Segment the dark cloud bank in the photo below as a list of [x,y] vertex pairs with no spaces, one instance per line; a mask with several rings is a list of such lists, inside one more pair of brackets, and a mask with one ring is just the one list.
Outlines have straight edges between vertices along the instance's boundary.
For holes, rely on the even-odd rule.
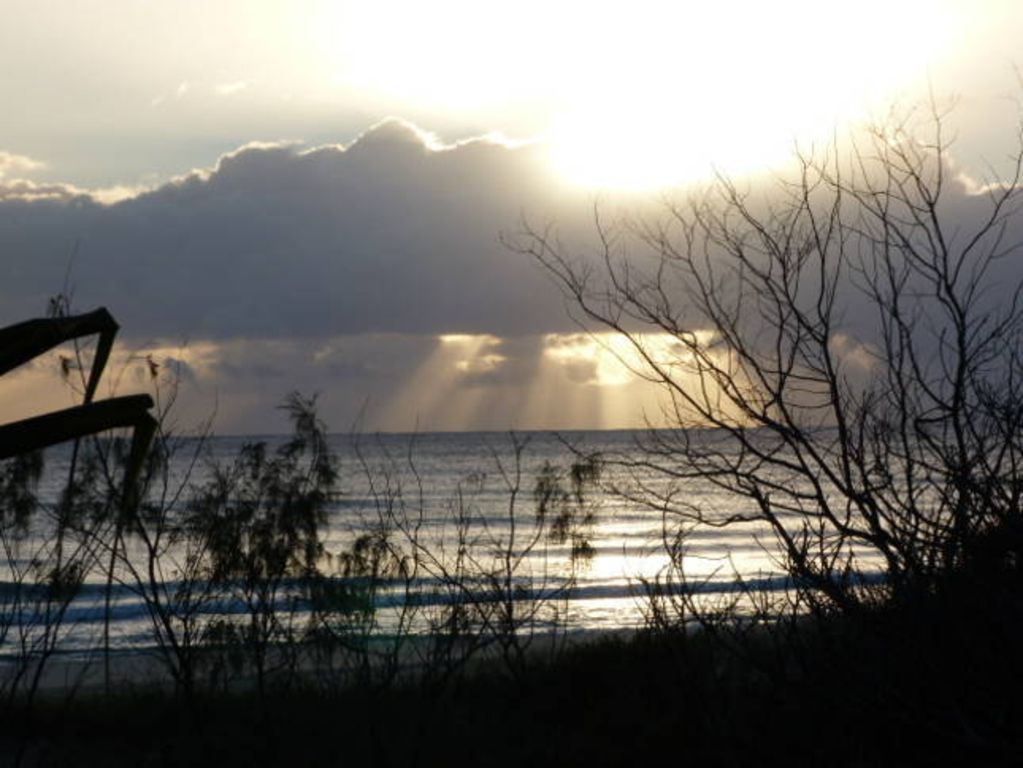
[[482,140],[439,151],[429,149],[411,127],[392,121],[377,126],[348,148],[326,147],[304,152],[290,146],[248,147],[221,158],[213,172],[196,173],[135,198],[105,207],[84,195],[48,188],[27,201],[29,189],[0,202],[0,245],[6,278],[0,284],[1,321],[39,314],[47,297],[60,290],[70,251],[78,243],[72,278],[81,305],[109,304],[131,335],[198,338],[318,336],[372,332],[422,333],[479,332],[513,335],[567,327],[556,293],[527,259],[501,246],[499,233],[515,229],[522,211],[539,216],[556,215],[563,206],[537,147],[512,148]]
[[[48,297],[60,290],[72,250],[78,246],[71,277],[80,306],[110,305],[129,335],[141,339],[225,339],[318,338],[367,333],[425,334],[488,333],[503,337],[574,329],[554,288],[535,263],[501,244],[501,233],[515,234],[523,214],[534,224],[553,221],[575,252],[586,252],[593,239],[592,194],[561,185],[547,168],[541,145],[511,147],[481,139],[438,151],[413,127],[394,120],[377,125],[348,147],[329,146],[303,151],[294,146],[249,146],[222,157],[212,171],[194,173],[142,195],[108,206],[68,187],[0,180],[0,324],[41,313]],[[969,195],[966,186],[953,184],[947,193],[945,215],[949,233],[980,219],[987,207],[984,195]],[[1011,219],[1006,242],[1023,240],[1020,216]],[[1018,273],[1015,255],[999,268],[1007,279]],[[850,311],[856,315],[856,297],[851,296]]]
[[[121,322],[129,345],[213,342],[216,351],[203,369],[181,362],[185,383],[200,391],[198,412],[218,398],[223,432],[270,431],[284,426],[272,406],[290,389],[324,392],[324,415],[333,426],[346,429],[364,414],[366,428],[462,428],[627,426],[590,420],[601,409],[590,372],[578,377],[566,367],[540,407],[528,395],[545,348],[542,334],[578,330],[567,316],[557,290],[530,259],[503,246],[499,233],[515,233],[523,213],[532,223],[554,222],[574,252],[585,253],[593,243],[592,194],[565,188],[546,169],[544,150],[537,145],[512,148],[482,139],[439,150],[408,125],[393,120],[373,128],[349,147],[248,146],[221,158],[212,171],[195,173],[131,199],[108,206],[73,188],[0,179],[0,325],[40,314],[63,282],[70,254],[78,242],[71,278],[79,308],[108,305]],[[983,195],[969,195],[967,185],[951,185],[945,211],[950,233],[982,217]],[[875,329],[861,295],[850,289],[842,331],[867,342]],[[475,359],[463,359],[436,337],[440,334],[491,334]],[[994,287],[1015,285],[1022,273],[1020,252],[1011,252],[989,276]],[[1023,242],[1020,216],[1008,222],[1004,243]],[[992,290],[984,296],[993,311],[1006,299],[1006,291]],[[629,423],[642,424],[642,413],[636,412]],[[443,378],[445,391],[429,391]]]
[[[248,146],[222,157],[211,171],[200,171],[110,206],[71,186],[0,180],[0,325],[41,314],[49,298],[61,289],[73,250],[71,280],[78,309],[107,305],[121,323],[128,347],[162,349],[172,358],[175,343],[188,343],[176,366],[189,395],[184,400],[186,420],[200,417],[218,403],[218,428],[226,432],[277,431],[285,423],[273,407],[289,389],[322,393],[323,416],[336,428],[347,428],[362,416],[365,428],[438,428],[527,426],[518,411],[542,351],[542,334],[573,329],[554,286],[528,258],[503,246],[500,233],[514,233],[523,215],[584,233],[591,229],[592,194],[565,189],[546,169],[543,148],[477,140],[438,150],[410,125],[388,120],[345,147]],[[445,347],[438,334],[492,334],[501,358],[486,370]],[[471,412],[451,407],[484,391],[490,394]],[[438,360],[443,363],[447,392],[435,392]]]

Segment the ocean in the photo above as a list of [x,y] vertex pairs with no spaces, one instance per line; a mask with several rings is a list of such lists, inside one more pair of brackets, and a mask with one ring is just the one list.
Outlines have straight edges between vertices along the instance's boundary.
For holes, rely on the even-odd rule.
[[[724,493],[707,482],[673,480],[662,473],[604,463],[597,480],[583,489],[581,498],[572,493],[570,468],[584,456],[637,457],[637,431],[581,431],[505,433],[481,432],[329,436],[329,446],[339,459],[339,480],[320,530],[323,573],[337,577],[356,540],[370,532],[386,532],[388,545],[406,558],[405,573],[385,572],[361,593],[372,603],[371,617],[361,613],[361,629],[373,634],[432,632],[451,616],[450,604],[466,598],[478,606],[503,598],[516,605],[522,623],[516,631],[600,632],[641,627],[650,617],[649,586],[682,567],[687,583],[710,605],[730,602],[744,584],[768,593],[786,588],[787,580],[769,532],[760,522],[736,523],[725,527],[687,525],[683,551],[675,538],[685,520],[651,502],[655,498],[677,498],[684,509],[696,507],[718,516],[741,514],[750,502]],[[129,530],[111,568],[109,528],[93,528],[91,554],[83,557],[82,586],[61,610],[57,651],[87,655],[103,643],[120,650],[147,649],[157,644],[152,606],[154,594],[170,605],[196,592],[195,545],[167,535],[152,547]],[[37,577],[32,558],[52,552],[52,513],[68,475],[72,449],[64,445],[48,451],[39,490],[40,508],[27,536],[8,549],[0,595],[9,627],[32,626],[40,609],[27,586]],[[185,513],[190,495],[211,478],[214,465],[230,463],[245,443],[264,442],[271,453],[287,439],[283,436],[209,438],[206,442],[183,441],[167,466],[166,493],[157,505],[170,508],[168,521]],[[538,478],[557,489],[579,530],[562,537],[548,535],[556,512],[551,508],[539,519]],[[234,594],[180,609],[198,623],[208,617],[243,617],[252,605]],[[297,627],[311,610],[294,581],[285,579],[276,597]],[[5,651],[12,652],[20,633],[8,630]],[[83,552],[67,544],[69,558]]]

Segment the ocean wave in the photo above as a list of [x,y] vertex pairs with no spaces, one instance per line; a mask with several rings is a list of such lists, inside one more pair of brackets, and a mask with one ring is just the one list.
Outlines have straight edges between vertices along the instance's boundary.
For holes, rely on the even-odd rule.
[[[466,579],[456,583],[437,578],[417,580],[407,591],[405,583],[393,580],[372,585],[355,579],[348,582],[354,588],[364,588],[376,609],[381,610],[412,606],[422,609],[461,603],[481,605],[509,600],[522,604],[567,600],[572,603],[594,600],[642,599],[646,593],[641,582],[603,581],[576,583],[553,579],[545,583],[513,582],[510,591],[503,585],[483,580]],[[62,611],[61,618],[63,625],[79,625],[100,623],[108,619],[114,624],[151,618],[155,605],[124,585],[113,587],[107,607],[105,585],[89,585]],[[687,592],[696,595],[735,594],[748,592],[775,593],[792,589],[797,584],[791,577],[779,574],[740,579],[709,579],[686,585]],[[185,585],[170,581],[161,597],[161,606],[172,615],[227,616],[246,614],[251,610],[247,602],[236,595],[225,594],[193,604],[166,598]],[[38,624],[46,618],[46,606],[43,592],[21,590],[22,604],[0,601],[0,624],[27,626]],[[292,582],[284,585],[274,606],[274,610],[301,615],[310,614],[313,603]],[[863,585],[882,583],[883,574],[867,572],[854,576],[855,581]],[[9,597],[17,592],[17,586],[10,583],[0,583],[0,596]]]

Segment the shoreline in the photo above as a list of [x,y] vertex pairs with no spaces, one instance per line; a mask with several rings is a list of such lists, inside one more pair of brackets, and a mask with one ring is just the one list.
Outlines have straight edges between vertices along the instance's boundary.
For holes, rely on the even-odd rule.
[[[101,649],[84,658],[81,651],[55,651],[48,660],[38,685],[37,696],[57,700],[62,696],[101,696],[107,694],[106,659]],[[176,685],[159,648],[152,646],[146,648],[112,649],[110,653],[110,693],[135,692],[172,692]],[[564,652],[606,641],[617,642],[633,640],[642,631],[642,627],[625,627],[616,629],[574,629],[556,632],[536,632],[522,643],[528,657],[553,659]],[[356,665],[326,666],[318,659],[315,646],[307,643],[291,648],[281,645],[268,649],[273,653],[297,652],[298,662],[293,670],[296,682],[316,684],[318,678],[340,682],[359,671]],[[407,635],[401,639],[397,657],[397,680],[414,680],[430,667],[426,655],[435,637],[424,635]],[[198,673],[199,689],[241,691],[254,688],[255,672],[246,670],[233,675],[225,682],[211,683]],[[500,659],[501,640],[493,637],[477,650],[464,662],[464,670],[471,675],[475,669]],[[370,639],[366,654],[372,663],[382,668],[396,639],[392,636],[376,636]],[[217,661],[221,663],[230,650],[226,647],[208,646],[196,650],[196,660],[208,678]],[[10,659],[0,659],[0,681],[7,670],[14,671],[18,662]],[[280,672],[272,672],[270,678],[278,676]]]

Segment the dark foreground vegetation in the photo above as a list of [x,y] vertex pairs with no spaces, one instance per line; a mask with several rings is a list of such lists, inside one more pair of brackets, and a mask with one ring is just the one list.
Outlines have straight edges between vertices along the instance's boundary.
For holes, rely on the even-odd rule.
[[691,635],[642,633],[630,639],[605,639],[567,652],[556,664],[533,664],[522,678],[510,679],[496,664],[438,690],[410,684],[327,691],[314,685],[264,697],[248,694],[203,696],[192,710],[179,698],[151,692],[124,690],[107,697],[45,702],[22,725],[25,712],[12,712],[5,723],[5,751],[16,752],[20,738],[30,734],[25,765],[637,765],[649,761],[696,762],[708,765],[1013,765],[1023,758],[1019,621],[1009,620],[1006,611],[1020,612],[1020,590],[997,590],[989,601],[977,604],[973,583],[966,594],[949,593],[923,604],[822,621],[811,620],[741,632],[729,629]]

